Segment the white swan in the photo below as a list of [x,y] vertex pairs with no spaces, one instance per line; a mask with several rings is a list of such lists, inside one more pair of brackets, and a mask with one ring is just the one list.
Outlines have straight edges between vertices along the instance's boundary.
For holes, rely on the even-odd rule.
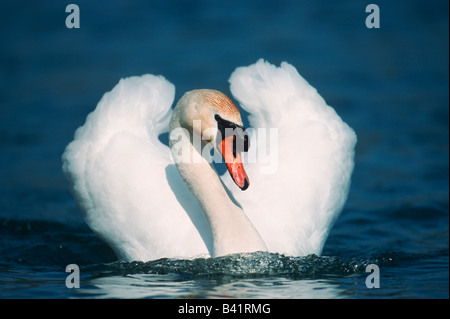
[[[214,135],[221,124],[242,125],[241,117],[236,107],[223,93],[211,90],[198,90],[185,93],[172,112],[171,106],[174,99],[174,86],[161,76],[146,75],[124,79],[110,92],[105,94],[94,111],[87,118],[85,124],[76,131],[75,138],[67,147],[63,155],[63,170],[71,182],[73,193],[87,223],[94,232],[112,247],[119,258],[126,261],[139,260],[146,261],[164,257],[189,258],[203,256],[219,256],[231,253],[264,250],[298,256],[312,253],[320,254],[326,239],[347,198],[352,170],[356,136],[353,131],[299,74],[294,67],[284,62],[278,68],[260,59],[253,66],[237,68],[230,78],[232,94],[249,114],[249,121],[252,127],[262,129],[268,137],[270,127],[276,134],[270,152],[277,151],[276,168],[267,173],[268,162],[245,163],[248,178],[239,163],[227,165],[235,180],[227,173],[220,177],[206,159],[200,156],[198,164],[179,161],[186,147],[191,151],[190,156],[199,156],[201,148],[182,136],[171,140],[172,149],[160,142],[158,136],[165,132],[178,130],[181,126],[186,134],[200,134],[205,140],[201,146],[207,143],[231,158],[239,157],[239,149],[231,156],[232,148]],[[268,144],[261,134],[253,134],[250,139],[250,150],[264,149]],[[194,120],[202,120],[201,128],[192,124]]]

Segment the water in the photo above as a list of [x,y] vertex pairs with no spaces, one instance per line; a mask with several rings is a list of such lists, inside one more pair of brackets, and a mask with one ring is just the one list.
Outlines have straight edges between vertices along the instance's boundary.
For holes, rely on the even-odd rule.
[[[382,28],[371,31],[365,27],[365,4],[359,1],[322,2],[318,1],[193,2],[179,1],[152,2],[124,1],[107,2],[76,1],[81,11],[81,29],[65,28],[65,4],[60,1],[1,3],[0,8],[0,93],[0,288],[0,298],[387,298],[449,298],[448,261],[449,226],[448,35],[448,1],[412,1],[376,1],[380,8]],[[186,90],[207,87],[229,92],[227,79],[236,66],[253,64],[260,56],[275,64],[285,60],[297,67],[299,71],[357,133],[356,163],[349,198],[324,247],[323,255],[298,257],[273,254],[236,255],[217,259],[172,260],[126,263],[118,262],[110,249],[95,236],[83,222],[62,173],[60,156],[75,131],[105,92],[110,90],[121,77],[146,73],[163,74],[177,86],[177,99]],[[65,284],[67,264],[80,265],[80,289],[68,289]],[[380,270],[380,288],[367,289],[365,266],[376,263]]]

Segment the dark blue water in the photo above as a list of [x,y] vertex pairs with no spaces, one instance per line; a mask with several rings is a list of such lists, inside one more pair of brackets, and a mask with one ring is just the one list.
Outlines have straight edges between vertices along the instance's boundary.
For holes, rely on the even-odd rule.
[[[73,1],[80,6],[81,29],[66,29],[66,2],[56,1],[11,1],[0,6],[0,298],[230,298],[449,298],[449,82],[448,1],[374,1],[380,8],[380,29],[368,29],[365,25],[365,1],[113,1]],[[146,263],[120,263],[107,246],[95,236],[83,222],[61,170],[61,154],[75,131],[105,92],[111,90],[121,77],[147,73],[162,74],[177,86],[177,99],[186,90],[207,87],[229,92],[227,80],[236,67],[255,63],[261,56],[276,65],[285,60],[294,66],[357,133],[356,164],[348,201],[325,245],[322,256],[239,255],[216,259],[200,259],[192,261],[162,260]],[[65,267],[74,263],[80,266],[81,288],[67,289]],[[380,270],[380,288],[367,289],[365,266],[376,263]]]

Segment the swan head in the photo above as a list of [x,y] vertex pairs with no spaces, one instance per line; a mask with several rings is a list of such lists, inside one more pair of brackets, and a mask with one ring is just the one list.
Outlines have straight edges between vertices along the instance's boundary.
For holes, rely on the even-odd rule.
[[[217,90],[203,89],[186,92],[178,102],[174,110],[174,115],[178,120],[178,125],[189,130],[194,135],[201,136],[202,141],[208,144],[222,155],[228,170],[232,178],[238,187],[245,191],[249,186],[249,179],[244,169],[242,161],[241,152],[248,150],[249,143],[249,139],[242,122],[241,116],[239,111],[235,104],[223,93]],[[173,128],[172,121],[170,130]]]

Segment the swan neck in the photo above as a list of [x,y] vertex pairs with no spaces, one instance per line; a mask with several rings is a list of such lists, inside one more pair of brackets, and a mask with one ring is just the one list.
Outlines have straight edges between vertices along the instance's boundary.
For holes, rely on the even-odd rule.
[[[174,139],[174,135],[170,137],[171,152],[180,175],[190,191],[199,203],[211,228],[213,239],[213,256],[220,256],[233,253],[258,251],[267,250],[265,245],[257,230],[250,221],[242,209],[234,203],[228,195],[215,169],[205,158],[201,156],[201,151],[195,147],[191,141],[191,137],[186,135],[192,135],[188,127],[176,133],[183,136]],[[176,107],[170,125],[171,136],[174,130],[181,127]],[[189,157],[181,152],[190,152]],[[186,161],[187,157],[191,160]]]

